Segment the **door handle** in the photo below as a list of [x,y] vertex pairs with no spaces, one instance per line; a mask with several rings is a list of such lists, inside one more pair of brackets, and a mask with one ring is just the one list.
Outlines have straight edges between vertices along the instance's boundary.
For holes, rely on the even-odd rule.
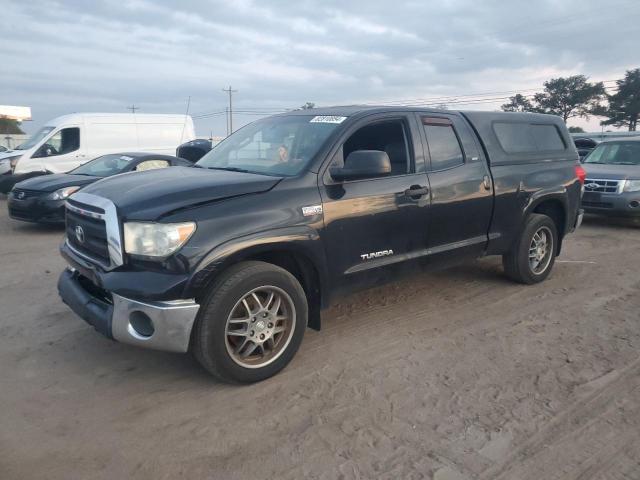
[[485,175],[483,178],[483,185],[486,191],[491,189],[491,181],[488,175]]
[[425,186],[413,185],[415,186],[412,186],[404,192],[405,195],[412,198],[416,198],[420,197],[429,193],[429,188]]

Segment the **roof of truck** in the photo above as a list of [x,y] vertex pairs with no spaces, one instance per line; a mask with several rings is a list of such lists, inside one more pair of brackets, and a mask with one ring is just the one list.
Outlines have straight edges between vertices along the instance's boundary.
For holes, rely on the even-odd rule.
[[554,119],[554,123],[558,117],[550,115],[537,113],[521,112],[486,111],[466,110],[447,110],[434,108],[406,106],[364,105],[347,105],[345,106],[335,106],[306,109],[293,110],[278,115],[304,115],[327,116],[343,116],[347,117],[378,113],[395,112],[413,112],[439,114],[455,114],[459,113],[479,119],[480,117],[489,118],[493,120],[503,119],[516,120],[531,120],[537,118],[541,120],[545,120]]

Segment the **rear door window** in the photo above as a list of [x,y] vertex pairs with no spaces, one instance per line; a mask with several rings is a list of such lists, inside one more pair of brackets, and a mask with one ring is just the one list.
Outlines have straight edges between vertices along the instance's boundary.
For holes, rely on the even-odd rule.
[[436,119],[422,118],[423,123],[427,140],[428,147],[431,159],[431,170],[442,170],[458,166],[464,164],[464,154],[457,135],[450,121],[443,119]]

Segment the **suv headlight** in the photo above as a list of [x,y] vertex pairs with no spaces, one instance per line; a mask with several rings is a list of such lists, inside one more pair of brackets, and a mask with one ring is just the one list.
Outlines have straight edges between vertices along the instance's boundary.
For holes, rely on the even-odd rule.
[[49,194],[48,198],[52,200],[60,200],[65,199],[80,189],[80,186],[72,186],[68,187],[62,188],[50,194]]
[[126,253],[137,256],[160,258],[165,257],[175,252],[185,244],[196,230],[196,222],[189,222],[170,224],[154,223],[132,222],[126,222],[124,225],[124,245]]
[[625,184],[623,191],[626,192],[633,192],[640,191],[640,180],[627,180],[626,179]]

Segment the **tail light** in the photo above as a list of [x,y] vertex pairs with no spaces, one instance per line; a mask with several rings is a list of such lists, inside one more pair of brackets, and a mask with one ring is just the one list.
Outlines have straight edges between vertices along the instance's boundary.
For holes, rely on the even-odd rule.
[[584,185],[586,177],[586,172],[582,166],[580,165],[576,165],[575,168],[575,172],[576,176],[581,184]]

